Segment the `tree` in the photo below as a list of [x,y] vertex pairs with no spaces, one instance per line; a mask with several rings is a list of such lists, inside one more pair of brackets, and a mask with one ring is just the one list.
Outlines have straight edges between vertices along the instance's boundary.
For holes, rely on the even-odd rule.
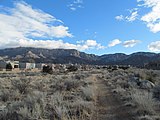
[[12,63],[7,63],[6,66],[6,70],[7,70],[11,71],[13,68],[11,64]]

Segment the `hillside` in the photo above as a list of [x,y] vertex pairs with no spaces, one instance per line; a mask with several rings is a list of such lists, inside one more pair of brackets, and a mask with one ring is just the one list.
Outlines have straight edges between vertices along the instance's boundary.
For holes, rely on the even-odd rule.
[[69,63],[78,64],[92,64],[103,65],[107,64],[114,65],[124,65],[143,66],[148,63],[155,61],[158,61],[160,58],[160,54],[153,53],[147,52],[139,52],[128,55],[127,55],[123,53],[107,54],[99,56],[93,54],[89,54],[72,49],[45,49],[39,48],[23,47],[19,47],[17,48],[13,48],[1,49],[0,52],[0,58],[6,60],[18,60],[21,62],[28,62],[47,63],[58,63],[65,64]]

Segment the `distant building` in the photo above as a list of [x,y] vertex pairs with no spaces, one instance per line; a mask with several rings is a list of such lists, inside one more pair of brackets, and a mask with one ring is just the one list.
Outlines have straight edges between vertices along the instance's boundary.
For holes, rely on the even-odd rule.
[[[54,64],[50,64],[46,63],[48,64],[42,63],[31,63],[27,62],[29,63],[24,63],[17,61],[6,61],[0,60],[0,71],[7,70],[5,71],[10,71],[15,70],[13,71],[18,70],[30,70],[34,69],[35,70],[42,70],[44,65],[48,65],[52,67],[52,69],[55,69],[56,66]],[[61,67],[65,67],[61,65],[57,65],[58,69],[63,68]]]
[[18,69],[19,67],[19,61],[8,61],[5,63],[9,64],[10,63],[13,69]]
[[19,63],[19,67],[21,70],[26,69],[34,69],[36,65],[35,63]]

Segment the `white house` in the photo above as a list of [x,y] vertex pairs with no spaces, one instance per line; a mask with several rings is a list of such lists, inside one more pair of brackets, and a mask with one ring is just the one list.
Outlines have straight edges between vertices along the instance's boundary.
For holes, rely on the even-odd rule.
[[19,67],[21,70],[26,69],[34,69],[36,65],[35,63],[19,63]]

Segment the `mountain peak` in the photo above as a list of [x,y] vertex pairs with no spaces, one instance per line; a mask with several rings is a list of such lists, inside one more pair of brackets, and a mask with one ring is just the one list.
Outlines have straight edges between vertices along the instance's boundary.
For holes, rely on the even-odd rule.
[[32,59],[41,58],[39,56],[35,54],[31,51],[28,51],[25,56],[27,58],[34,58]]

